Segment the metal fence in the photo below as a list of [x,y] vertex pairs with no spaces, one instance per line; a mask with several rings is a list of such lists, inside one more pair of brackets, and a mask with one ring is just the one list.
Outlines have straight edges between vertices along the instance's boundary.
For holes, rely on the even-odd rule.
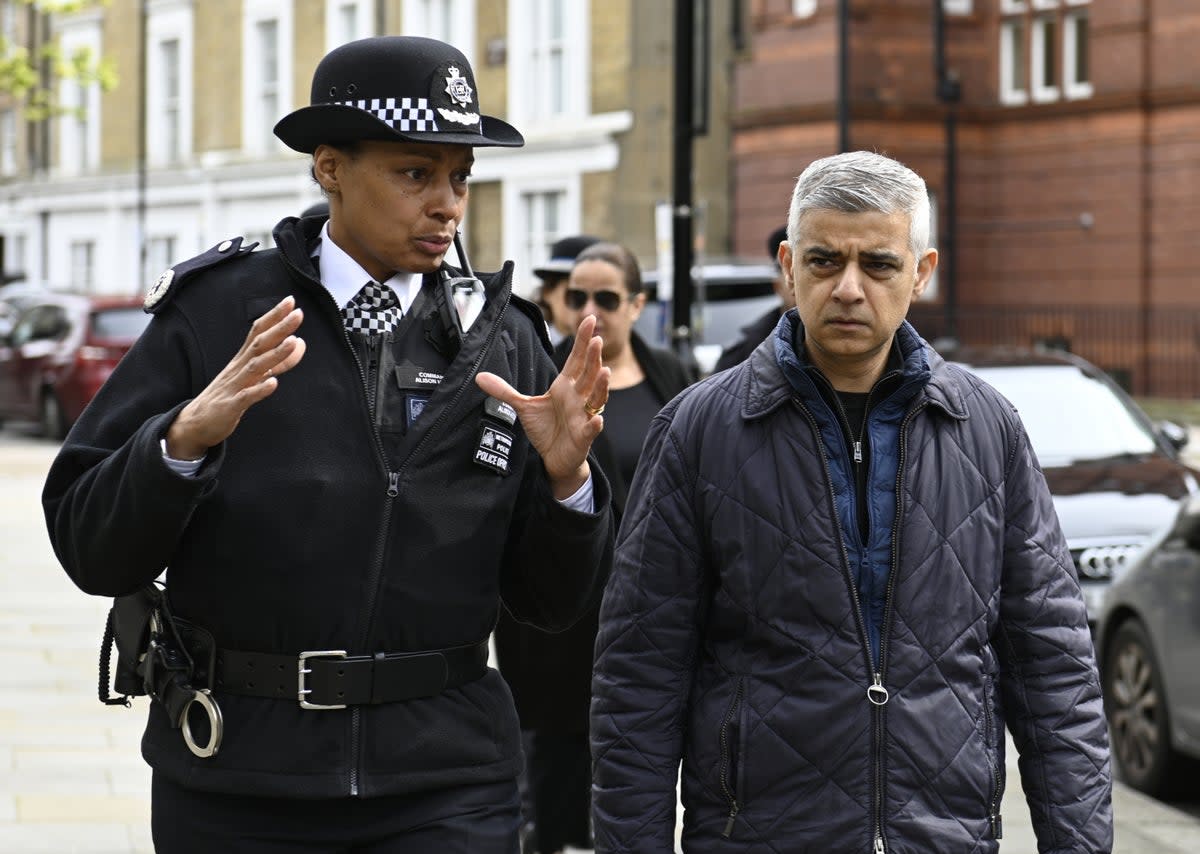
[[[1071,351],[1102,368],[1130,392],[1142,396],[1182,399],[1200,398],[1200,308],[1193,306],[1160,306],[1144,311],[1136,307],[1022,306],[975,305],[959,307],[956,313],[956,338],[965,346],[1048,346]],[[910,308],[909,319],[925,339],[933,342],[948,336],[945,309],[940,305],[918,304]]]

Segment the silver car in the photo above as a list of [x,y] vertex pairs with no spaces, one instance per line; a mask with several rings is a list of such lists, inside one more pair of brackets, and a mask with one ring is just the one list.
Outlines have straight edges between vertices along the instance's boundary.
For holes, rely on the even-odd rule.
[[1152,539],[1139,557],[1110,585],[1097,627],[1097,653],[1100,664],[1106,712],[1112,737],[1112,752],[1118,772],[1126,783],[1156,797],[1195,791],[1195,775],[1200,757],[1200,495],[1181,500],[1175,520]]

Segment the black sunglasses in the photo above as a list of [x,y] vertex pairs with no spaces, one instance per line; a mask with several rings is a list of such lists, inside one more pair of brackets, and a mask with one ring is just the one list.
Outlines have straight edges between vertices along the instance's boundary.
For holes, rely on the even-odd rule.
[[567,289],[564,295],[564,301],[571,310],[579,310],[583,308],[591,297],[597,307],[608,312],[614,312],[619,308],[624,296],[612,290],[602,290],[591,292],[580,289]]

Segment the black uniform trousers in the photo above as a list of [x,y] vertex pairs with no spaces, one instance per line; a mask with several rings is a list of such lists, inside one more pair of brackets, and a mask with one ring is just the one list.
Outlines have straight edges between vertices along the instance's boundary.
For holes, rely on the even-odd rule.
[[156,854],[401,854],[518,854],[519,797],[516,781],[469,785],[399,796],[303,800],[205,792],[184,788],[154,773],[152,784],[152,833]]

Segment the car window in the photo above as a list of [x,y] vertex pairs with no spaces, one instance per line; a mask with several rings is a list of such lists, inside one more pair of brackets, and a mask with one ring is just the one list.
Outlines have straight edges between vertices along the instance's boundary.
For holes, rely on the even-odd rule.
[[92,330],[94,338],[135,340],[149,323],[151,316],[138,307],[106,309],[92,313]]
[[23,315],[14,328],[11,338],[12,347],[19,347],[31,341],[53,337],[56,327],[56,315],[52,306],[38,306],[31,309]]
[[1146,426],[1108,384],[1071,366],[1033,365],[997,367],[968,367],[994,387],[1016,406],[1042,466],[1059,466],[1081,461],[1128,455],[1146,455],[1158,450],[1156,441]]

